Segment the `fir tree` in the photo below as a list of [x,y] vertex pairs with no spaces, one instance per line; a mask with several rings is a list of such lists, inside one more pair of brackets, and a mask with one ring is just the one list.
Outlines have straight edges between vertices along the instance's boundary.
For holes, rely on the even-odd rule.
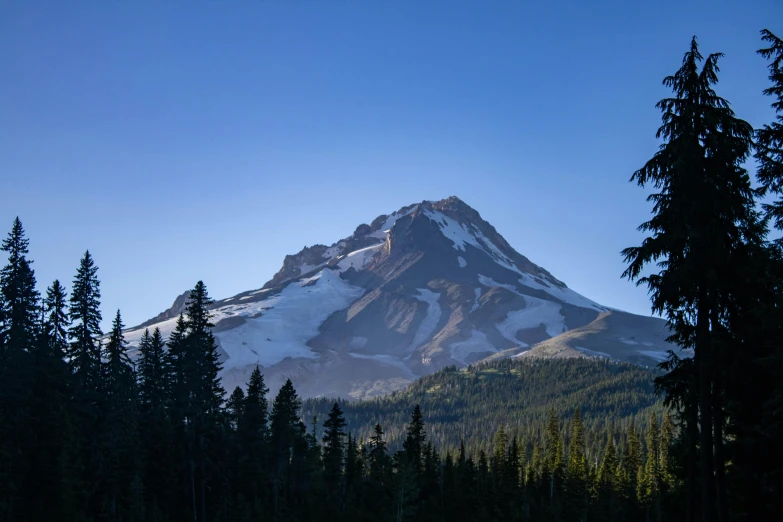
[[0,300],[0,306],[3,310],[3,321],[0,325],[0,336],[4,341],[5,349],[12,352],[32,351],[36,342],[39,311],[38,301],[40,297],[35,288],[36,283],[33,271],[31,267],[32,261],[27,259],[29,241],[26,236],[21,222],[18,217],[14,221],[12,228],[0,249],[8,254],[7,264],[0,270],[0,292],[3,296]]
[[[776,112],[776,120],[756,131],[756,158],[759,163],[757,176],[765,192],[768,191],[777,196],[783,195],[783,40],[765,28],[761,31],[762,39],[770,45],[760,50],[758,54],[771,61],[769,65],[769,76],[772,86],[764,90],[764,94],[774,99],[772,106]],[[774,221],[776,228],[783,229],[783,199],[779,198],[771,204],[765,206],[768,214]]]
[[652,509],[655,514],[655,519],[660,521],[662,506],[661,491],[663,486],[663,482],[661,470],[661,434],[657,417],[654,412],[651,412],[646,435],[646,460],[644,472],[643,494],[643,498],[648,509]]
[[125,518],[124,514],[132,511],[132,499],[128,494],[134,479],[140,468],[137,452],[138,437],[137,428],[137,411],[134,369],[127,353],[127,344],[124,338],[121,316],[118,310],[114,319],[108,342],[105,346],[103,372],[103,396],[100,409],[100,415],[102,422],[102,441],[104,456],[104,468],[103,472],[106,482],[106,504],[111,521]]
[[568,462],[566,470],[566,490],[568,494],[567,513],[566,519],[578,521],[583,520],[587,513],[587,490],[588,474],[585,452],[585,442],[580,413],[578,408],[574,414],[571,426],[571,436],[568,455]]
[[260,370],[257,366],[251,374],[238,423],[238,438],[242,453],[240,460],[240,482],[244,495],[252,504],[253,513],[259,513],[261,509],[262,493],[262,486],[268,473],[267,464],[269,452],[269,445],[268,402],[266,396],[269,391],[265,384]]
[[188,459],[191,477],[191,498],[196,500],[197,521],[206,521],[208,514],[208,506],[217,510],[217,505],[209,505],[207,497],[210,490],[208,484],[212,475],[212,466],[217,460],[217,441],[221,434],[223,397],[224,393],[219,376],[222,367],[219,361],[216,342],[211,330],[213,326],[209,310],[212,301],[203,282],[199,281],[191,291],[186,307],[185,322],[187,333],[184,339],[184,374],[187,397],[186,407],[188,452]]
[[403,445],[403,449],[408,460],[413,463],[416,470],[421,471],[421,457],[426,437],[421,409],[417,403],[414,408],[411,415],[411,420],[407,428],[407,434]]
[[342,484],[342,476],[343,464],[345,456],[345,443],[344,438],[346,434],[344,430],[346,423],[342,412],[338,404],[335,402],[324,425],[323,448],[323,454],[324,476],[327,487],[331,489],[332,494],[337,493]]
[[[728,302],[726,289],[721,287],[736,276],[732,262],[733,253],[745,242],[759,241],[764,232],[755,209],[754,195],[749,176],[743,165],[751,150],[752,126],[735,117],[727,101],[717,95],[713,88],[717,80],[719,54],[709,55],[700,71],[699,66],[703,59],[694,38],[679,70],[664,80],[664,84],[673,90],[674,96],[660,101],[657,106],[663,112],[663,123],[656,135],[664,140],[657,154],[630,178],[643,187],[651,185],[660,191],[647,198],[654,203],[654,216],[639,229],[653,234],[640,245],[623,251],[628,267],[623,275],[647,285],[652,295],[653,311],[665,315],[673,332],[671,339],[682,347],[694,349],[693,374],[686,388],[699,403],[690,402],[684,420],[691,424],[696,414],[699,422],[701,517],[706,522],[712,519],[715,487],[713,461],[722,470],[722,459],[714,460],[715,443],[723,444],[721,439],[712,439],[715,395],[720,393],[720,384],[713,386],[719,369],[715,362],[720,358],[711,331],[718,327],[717,321]],[[691,435],[690,447],[689,508],[688,518],[693,521],[695,513],[695,470],[696,440]],[[640,278],[643,267],[652,262],[657,262],[661,272]],[[696,426],[690,425],[687,433],[695,434]]]
[[273,469],[272,474],[273,478],[272,505],[275,516],[279,516],[288,510],[288,503],[291,497],[294,474],[292,469],[293,457],[297,447],[302,447],[304,435],[300,420],[301,402],[289,378],[281,388],[273,402],[270,418],[270,445]]
[[68,336],[67,332],[69,324],[66,299],[68,294],[58,280],[55,280],[47,290],[46,298],[44,300],[45,328],[46,344],[51,354],[60,360],[64,359],[66,353],[68,349]]
[[100,309],[100,283],[96,276],[98,268],[94,262],[88,250],[82,259],[78,270],[73,282],[70,300],[70,314],[71,326],[67,332],[71,340],[68,352],[69,365],[74,376],[75,385],[82,398],[93,403],[97,402],[97,396],[100,386],[100,367],[101,359],[100,338],[102,334],[100,327],[101,316]]
[[138,375],[139,413],[139,436],[142,448],[144,467],[142,485],[147,486],[145,499],[152,519],[157,518],[157,513],[168,511],[170,503],[175,496],[171,490],[175,481],[174,472],[177,468],[172,429],[168,408],[169,402],[167,395],[170,386],[168,362],[165,350],[165,344],[159,329],[155,328],[151,336],[146,329],[139,343]]

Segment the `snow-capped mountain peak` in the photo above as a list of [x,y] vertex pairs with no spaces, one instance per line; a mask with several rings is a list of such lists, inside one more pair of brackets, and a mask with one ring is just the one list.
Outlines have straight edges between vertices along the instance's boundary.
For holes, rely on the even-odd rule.
[[[304,396],[366,397],[397,389],[414,379],[447,365],[467,365],[489,357],[518,356],[604,356],[652,365],[671,347],[665,341],[667,333],[663,321],[611,310],[571,290],[554,276],[514,250],[498,232],[473,209],[455,196],[436,202],[425,201],[405,207],[357,227],[351,235],[332,244],[311,246],[285,258],[281,270],[260,288],[213,303],[215,334],[224,356],[224,379],[227,389],[243,384],[254,367],[260,364],[272,389],[290,377]],[[130,344],[137,343],[145,327],[159,327],[164,336],[169,334],[186,301],[183,294],[170,309],[127,333]]]

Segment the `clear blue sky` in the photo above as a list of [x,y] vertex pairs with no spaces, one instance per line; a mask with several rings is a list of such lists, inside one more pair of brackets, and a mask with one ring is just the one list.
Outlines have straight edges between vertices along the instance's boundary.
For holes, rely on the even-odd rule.
[[783,4],[780,0],[615,2],[431,1],[71,1],[0,0],[0,233],[5,234],[18,214],[27,229],[39,284],[44,288],[56,277],[69,286],[82,253],[89,247],[100,269],[105,318],[121,307],[127,325],[137,324],[168,307],[176,296],[202,278],[217,298],[260,286],[280,268],[284,256],[312,243],[330,243],[351,233],[357,225],[409,203],[457,195],[478,210],[515,248],[583,294],[603,304],[642,314],[650,313],[646,291],[619,277],[624,267],[618,251],[641,240],[635,229],[650,213],[642,190],[628,183],[629,176],[655,152],[659,114],[653,105],[667,93],[660,81],[677,68],[693,34],[699,37],[703,53],[724,51],[719,92],[731,101],[738,114],[756,126],[771,120],[770,100],[760,94],[767,85],[766,61],[755,55],[762,27],[783,34]]

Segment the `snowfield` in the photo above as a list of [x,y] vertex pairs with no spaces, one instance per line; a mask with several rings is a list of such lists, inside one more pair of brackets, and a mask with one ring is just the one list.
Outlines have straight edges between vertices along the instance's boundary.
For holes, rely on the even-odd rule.
[[433,292],[428,289],[418,288],[419,295],[414,297],[419,300],[427,303],[428,305],[426,316],[421,322],[408,349],[409,352],[413,352],[417,348],[426,342],[434,332],[441,317],[442,312],[438,302],[440,294]]
[[503,337],[522,347],[527,347],[527,344],[523,343],[516,339],[516,334],[519,330],[538,327],[543,324],[549,337],[554,337],[566,331],[565,319],[561,313],[562,307],[558,303],[537,298],[520,293],[518,289],[511,285],[499,283],[488,277],[479,274],[479,281],[483,286],[504,288],[520,296],[525,301],[526,307],[519,310],[509,312],[505,320],[495,325]]
[[471,337],[467,340],[455,342],[450,345],[450,357],[467,365],[466,359],[470,354],[475,353],[497,352],[498,351],[489,341],[483,332],[473,329],[471,332]]
[[[275,364],[287,357],[300,357],[313,358],[318,357],[306,343],[318,334],[320,325],[333,313],[347,307],[364,293],[364,289],[351,285],[339,277],[338,273],[330,269],[324,269],[313,277],[290,283],[278,294],[258,302],[226,306],[212,311],[214,324],[225,318],[238,316],[246,319],[244,323],[235,328],[215,333],[220,346],[228,356],[223,369],[239,368],[253,364],[268,366]],[[168,338],[177,323],[175,318],[149,327],[150,331],[159,326],[164,338]],[[125,334],[130,344],[137,345],[143,333],[142,329]]]
[[[562,302],[585,308],[589,308],[602,312],[607,311],[607,308],[584,297],[569,288],[547,283],[542,278],[535,278],[519,269],[512,260],[502,253],[500,249],[472,224],[467,226],[437,211],[426,211],[425,215],[439,226],[444,236],[452,241],[454,249],[465,252],[466,245],[470,245],[480,250],[489,256],[499,265],[520,275],[519,283],[528,287],[545,291]],[[458,257],[458,261],[461,267],[468,265],[462,257]]]
[[364,268],[364,267],[369,261],[384,245],[384,242],[354,251],[344,256],[337,264],[340,272],[353,268],[358,271]]

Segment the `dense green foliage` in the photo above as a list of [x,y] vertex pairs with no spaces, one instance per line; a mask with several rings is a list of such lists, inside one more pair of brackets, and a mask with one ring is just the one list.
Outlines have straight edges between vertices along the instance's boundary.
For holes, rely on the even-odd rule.
[[[651,410],[661,413],[663,409],[654,392],[653,379],[659,372],[629,364],[587,359],[539,360],[505,359],[490,362],[460,370],[450,367],[419,379],[406,389],[375,399],[357,402],[341,402],[349,431],[368,438],[377,422],[384,427],[388,443],[395,448],[403,442],[411,404],[420,404],[428,429],[429,439],[437,448],[455,450],[463,443],[473,453],[483,450],[490,453],[495,432],[503,424],[510,434],[534,438],[546,422],[552,408],[567,418],[578,407],[582,412],[584,425],[597,438],[589,442],[602,450],[606,440],[605,432],[627,428],[632,422],[637,426],[645,426]],[[331,399],[310,399],[303,403],[304,419],[324,418],[333,405]]]
[[[694,39],[680,69],[664,81],[674,94],[657,105],[663,113],[660,150],[631,180],[655,188],[653,217],[640,228],[650,234],[640,246],[626,249],[627,277],[649,286],[654,310],[666,316],[675,343],[693,352],[672,353],[658,371],[598,360],[498,361],[465,369],[447,368],[389,396],[362,402],[302,401],[289,379],[272,400],[258,367],[245,387],[226,394],[219,377],[221,367],[208,309],[211,301],[204,283],[196,283],[169,339],[148,330],[142,338],[137,362],[129,358],[119,310],[108,335],[101,333],[100,284],[92,255],[84,253],[69,293],[58,280],[39,295],[22,223],[17,217],[1,249],[9,257],[0,272],[0,521],[192,521],[309,520],[372,521],[489,520],[549,521],[782,520],[783,511],[783,321],[783,245],[766,240],[769,221],[781,227],[781,202],[759,207],[758,196],[783,193],[780,126],[783,43],[765,30],[763,56],[769,59],[777,121],[755,132],[716,93],[719,53],[703,60]],[[754,151],[760,165],[758,190],[754,189],[744,163]]]

